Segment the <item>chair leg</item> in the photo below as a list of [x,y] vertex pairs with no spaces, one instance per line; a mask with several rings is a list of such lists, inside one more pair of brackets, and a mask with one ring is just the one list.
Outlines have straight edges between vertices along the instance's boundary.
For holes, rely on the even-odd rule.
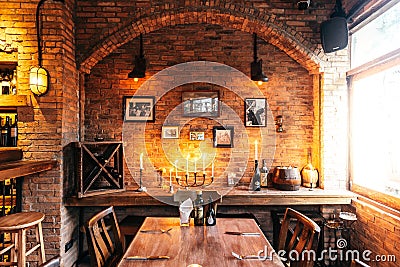
[[40,253],[41,262],[38,262],[41,264],[45,262],[46,262],[45,250],[44,245],[43,234],[42,229],[42,225],[40,221],[36,229],[36,237],[37,241],[40,245],[40,250],[39,255]]
[[25,255],[26,251],[26,229],[23,229],[19,231],[18,236],[18,250],[17,254],[18,258],[17,257],[18,267],[25,267],[26,265],[26,259]]

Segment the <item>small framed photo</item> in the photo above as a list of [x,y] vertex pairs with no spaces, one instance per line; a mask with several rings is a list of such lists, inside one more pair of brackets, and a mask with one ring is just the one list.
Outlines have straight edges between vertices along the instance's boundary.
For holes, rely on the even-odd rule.
[[190,117],[218,117],[220,112],[219,101],[219,91],[186,91],[182,93],[183,111],[183,116]]
[[233,146],[234,131],[234,127],[232,126],[214,126],[213,129],[213,143],[214,147],[219,147],[232,148]]
[[267,123],[266,111],[267,109],[267,102],[265,98],[246,98],[245,101],[245,126],[254,127],[265,127]]
[[162,126],[162,138],[167,139],[178,139],[179,137],[179,126]]
[[190,140],[194,141],[198,140],[196,141],[203,141],[204,139],[204,132],[190,132]]
[[154,122],[155,118],[155,96],[123,96],[123,113],[124,121],[139,121]]

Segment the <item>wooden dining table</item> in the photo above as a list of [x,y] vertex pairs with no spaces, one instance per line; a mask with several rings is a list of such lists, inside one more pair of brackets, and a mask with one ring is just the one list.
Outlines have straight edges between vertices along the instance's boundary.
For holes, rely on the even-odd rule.
[[[190,226],[180,226],[179,218],[163,217],[147,217],[132,242],[131,242],[118,266],[120,267],[137,266],[169,266],[178,267],[195,266],[199,267],[216,266],[275,266],[283,267],[283,264],[262,232],[255,220],[244,218],[217,218],[217,222],[215,226],[194,226],[192,221]],[[231,252],[245,256],[253,255],[252,259],[239,259],[233,256]],[[168,259],[144,259],[149,256],[167,256]],[[234,232],[234,234],[228,234],[225,232]],[[138,255],[142,259],[137,259]]]

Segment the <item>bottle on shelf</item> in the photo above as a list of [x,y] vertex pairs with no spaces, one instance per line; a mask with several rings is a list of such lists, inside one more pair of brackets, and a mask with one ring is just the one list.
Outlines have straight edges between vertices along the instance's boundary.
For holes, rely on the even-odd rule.
[[205,225],[204,224],[204,200],[202,196],[202,192],[203,191],[199,190],[195,192],[197,196],[194,202],[194,225],[199,226]]
[[258,166],[258,160],[255,160],[255,165],[254,174],[251,183],[251,190],[254,191],[260,191],[261,187],[261,177],[260,170]]
[[10,120],[9,116],[6,116],[6,120],[4,125],[1,128],[1,146],[5,147],[9,145],[10,135]]
[[17,147],[18,135],[18,125],[17,127],[18,120],[18,116],[16,113],[13,124],[12,122],[10,126],[10,138],[8,146],[13,147]]
[[268,172],[269,172],[267,167],[266,165],[266,161],[264,158],[262,161],[262,166],[260,171],[261,173],[261,187],[268,187]]
[[6,95],[10,94],[10,76],[8,68],[7,70],[2,73],[1,82],[1,94]]
[[212,226],[216,225],[216,216],[215,203],[213,203],[213,200],[211,196],[210,195],[208,207],[207,209],[205,222],[207,226]]

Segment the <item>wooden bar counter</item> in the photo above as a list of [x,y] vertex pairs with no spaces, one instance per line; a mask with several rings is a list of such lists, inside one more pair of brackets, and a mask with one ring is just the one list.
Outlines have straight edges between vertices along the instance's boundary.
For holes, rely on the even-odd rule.
[[[349,191],[315,189],[311,191],[307,188],[302,187],[297,191],[283,191],[271,188],[261,190],[257,192],[250,191],[246,188],[241,186],[233,188],[222,196],[222,201],[218,204],[225,206],[245,205],[262,206],[280,206],[303,205],[335,205],[350,204],[355,195]],[[145,192],[137,192],[133,190],[127,190],[122,192],[118,192],[80,198],[76,197],[72,197],[66,198],[65,206],[85,207],[94,206],[103,207],[107,207],[111,205],[120,207],[135,206],[152,206],[167,205],[173,202],[173,195],[160,189],[159,191],[149,193]],[[205,191],[209,189],[201,189]]]

